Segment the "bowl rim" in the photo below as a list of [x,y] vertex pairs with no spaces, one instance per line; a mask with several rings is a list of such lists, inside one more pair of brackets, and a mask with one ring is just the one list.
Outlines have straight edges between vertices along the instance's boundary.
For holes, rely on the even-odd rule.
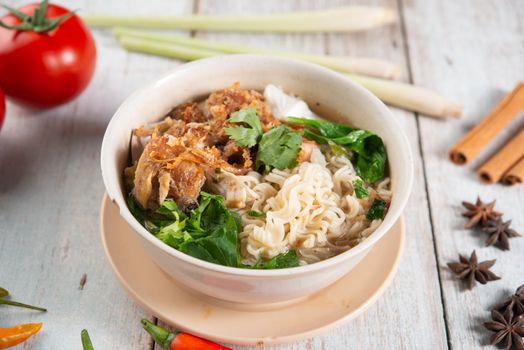
[[[414,165],[411,148],[407,138],[389,108],[373,94],[347,77],[334,71],[315,64],[294,59],[256,54],[232,54],[201,59],[182,64],[166,73],[154,81],[137,90],[125,99],[112,116],[105,131],[101,148],[101,157],[100,161],[103,180],[109,198],[118,206],[120,214],[139,236],[167,254],[188,264],[207,270],[229,275],[234,275],[255,278],[266,278],[302,274],[325,269],[344,262],[368,250],[384,235],[389,231],[385,224],[392,226],[401,215],[409,198],[412,189],[414,174]],[[127,201],[119,189],[114,194],[111,189],[106,167],[114,166],[114,157],[108,157],[108,138],[118,119],[126,118],[122,112],[125,106],[131,103],[135,98],[167,80],[175,78],[177,74],[190,70],[197,70],[201,66],[226,62],[232,64],[248,61],[252,64],[257,60],[273,64],[292,64],[304,70],[316,71],[317,74],[324,74],[330,79],[347,85],[350,89],[368,99],[367,103],[372,104],[378,110],[389,117],[388,123],[397,130],[396,136],[399,149],[405,150],[406,163],[408,178],[405,193],[402,197],[397,197],[398,204],[395,212],[388,211],[382,222],[371,235],[354,247],[340,254],[318,262],[302,266],[271,270],[253,269],[226,266],[205,261],[183,253],[159,240],[142,226],[131,213],[127,205]],[[124,205],[120,205],[115,198],[115,194],[120,195]]]

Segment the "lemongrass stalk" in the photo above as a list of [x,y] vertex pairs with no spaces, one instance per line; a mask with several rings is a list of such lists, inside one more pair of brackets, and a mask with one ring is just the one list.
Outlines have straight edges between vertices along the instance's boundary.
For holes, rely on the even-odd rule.
[[379,99],[388,104],[430,116],[442,118],[452,117],[457,118],[461,116],[463,111],[463,106],[454,102],[431,90],[409,84],[384,80],[382,79],[371,78],[353,74],[346,74],[347,77],[361,85],[376,95]]
[[[431,116],[443,118],[460,116],[462,112],[462,106],[450,101],[437,93],[428,89],[404,83],[396,82],[375,78],[371,78],[360,75],[345,73],[348,78],[366,88],[384,102],[391,105]],[[224,54],[223,52],[193,48],[186,46],[170,43],[165,43],[147,40],[134,37],[120,36],[119,39],[122,46],[128,50],[185,60],[191,60],[205,58]]]
[[191,47],[174,44],[151,41],[133,37],[121,36],[119,39],[121,46],[128,50],[138,52],[179,59],[189,61],[204,58],[225,54],[217,51],[192,48]]
[[167,34],[163,34],[117,27],[112,31],[117,38],[123,36],[167,43],[177,44],[193,48],[218,51],[226,53],[245,53],[268,54],[304,60],[311,62],[333,69],[344,72],[360,74],[390,79],[398,77],[400,73],[400,66],[387,61],[377,59],[361,58],[353,58],[338,56],[331,56],[307,54],[271,49],[253,47],[230,43],[210,41],[186,37]]
[[312,11],[265,15],[193,15],[171,16],[114,16],[86,15],[82,17],[90,26],[106,27],[121,26],[166,29],[177,29],[248,32],[353,32],[367,30],[396,22],[396,12],[388,8],[368,6],[352,6]]

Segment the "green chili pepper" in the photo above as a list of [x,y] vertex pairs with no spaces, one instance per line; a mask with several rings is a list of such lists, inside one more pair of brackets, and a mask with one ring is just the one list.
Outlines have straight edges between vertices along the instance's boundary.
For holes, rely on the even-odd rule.
[[81,337],[83,348],[83,350],[94,350],[88,331],[85,329],[84,328],[81,332]]

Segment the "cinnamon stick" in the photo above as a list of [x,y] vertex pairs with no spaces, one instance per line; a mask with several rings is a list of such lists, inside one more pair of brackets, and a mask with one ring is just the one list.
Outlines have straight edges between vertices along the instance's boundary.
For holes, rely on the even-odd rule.
[[452,162],[460,165],[465,164],[475,158],[500,132],[505,127],[513,120],[524,107],[524,82],[519,82],[513,90],[507,95],[504,98],[490,114],[476,126],[471,130],[458,142],[449,150],[449,157]]
[[503,175],[502,182],[507,185],[514,185],[518,183],[522,183],[524,179],[524,157],[519,161],[512,167]]
[[520,160],[524,155],[524,129],[523,129],[513,138],[497,153],[478,169],[477,173],[479,174],[480,178],[483,182],[490,183],[498,182],[506,172]]

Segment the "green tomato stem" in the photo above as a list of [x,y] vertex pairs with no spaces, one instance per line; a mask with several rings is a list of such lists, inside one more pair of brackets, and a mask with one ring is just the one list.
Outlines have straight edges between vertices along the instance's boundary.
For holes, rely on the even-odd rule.
[[0,21],[0,27],[12,30],[23,31],[33,31],[39,33],[43,33],[48,32],[56,28],[74,14],[74,11],[69,12],[61,16],[52,19],[46,18],[46,14],[48,5],[48,0],[42,0],[36,8],[33,15],[29,15],[17,9],[4,5],[0,5],[9,11],[14,16],[22,22],[16,25],[9,25],[4,22]]

